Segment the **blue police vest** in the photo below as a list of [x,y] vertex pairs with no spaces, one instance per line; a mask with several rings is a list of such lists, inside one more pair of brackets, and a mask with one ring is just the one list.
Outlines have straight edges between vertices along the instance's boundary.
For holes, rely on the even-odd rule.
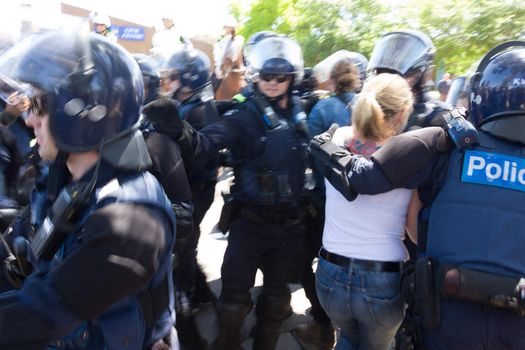
[[514,277],[525,275],[525,255],[522,250],[525,243],[525,206],[525,147],[519,144],[505,142],[480,131],[480,144],[473,149],[462,152],[457,149],[452,151],[447,177],[432,205],[430,216],[427,249],[427,255],[435,257],[438,262],[458,265],[473,269]]
[[[175,322],[175,315],[173,294],[174,290],[172,278],[172,254],[175,237],[175,217],[170,203],[158,181],[148,171],[125,178],[115,178],[107,183],[96,188],[92,196],[92,203],[81,222],[85,222],[93,211],[111,203],[136,203],[150,207],[163,214],[169,226],[165,231],[165,239],[167,243],[165,254],[162,258],[162,263],[149,285],[135,295],[130,296],[113,305],[95,320],[84,323],[68,336],[50,345],[47,349],[140,349],[151,346],[155,342],[170,334]],[[139,301],[140,296],[151,291],[158,287],[166,288],[164,293],[168,293],[169,306],[160,312],[155,312],[155,319],[152,324],[146,325],[143,310]],[[57,263],[74,252],[78,243],[78,233],[70,235],[53,260],[52,265]]]
[[[265,134],[261,139],[264,149],[263,153],[255,158],[244,161],[235,167],[236,190],[231,193],[242,202],[264,206],[274,206],[278,205],[289,206],[296,206],[300,205],[300,199],[304,183],[304,176],[306,168],[306,145],[304,136],[299,133],[294,123],[279,116],[280,125],[272,129],[267,124]],[[263,119],[254,102],[248,99],[242,106],[256,113],[257,117]]]

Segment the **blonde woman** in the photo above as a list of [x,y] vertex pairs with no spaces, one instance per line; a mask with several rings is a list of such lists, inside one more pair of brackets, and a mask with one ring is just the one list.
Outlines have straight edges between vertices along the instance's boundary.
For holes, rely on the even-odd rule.
[[[399,189],[373,196],[361,195],[353,202],[348,201],[326,180],[326,216],[323,237],[323,245],[316,274],[316,287],[321,304],[333,322],[342,332],[335,349],[389,349],[392,344],[395,334],[404,316],[405,306],[399,294],[400,268],[402,263],[409,257],[403,243],[410,204],[417,213],[418,201],[412,190]],[[353,126],[339,128],[333,138],[334,142],[354,153],[368,157],[388,141],[390,137],[399,133],[405,128],[413,103],[412,93],[407,83],[402,77],[392,74],[380,74],[366,82],[353,108]],[[408,228],[409,232],[414,233],[415,228]]]

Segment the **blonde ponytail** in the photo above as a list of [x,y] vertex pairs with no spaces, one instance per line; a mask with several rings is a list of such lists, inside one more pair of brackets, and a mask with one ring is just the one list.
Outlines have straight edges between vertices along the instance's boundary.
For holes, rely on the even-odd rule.
[[383,137],[383,132],[381,126],[384,119],[384,114],[376,98],[376,95],[374,91],[367,91],[361,93],[353,108],[352,116],[353,114],[352,122],[354,127],[363,138],[373,141],[380,141]]
[[394,74],[384,73],[376,76],[365,83],[362,91],[353,107],[352,116],[352,122],[355,129],[363,139],[377,142],[386,139],[399,131],[400,125],[395,125],[393,118],[397,113],[403,111],[402,119],[400,124],[405,124],[413,104],[413,97],[412,92],[407,82],[401,77]]

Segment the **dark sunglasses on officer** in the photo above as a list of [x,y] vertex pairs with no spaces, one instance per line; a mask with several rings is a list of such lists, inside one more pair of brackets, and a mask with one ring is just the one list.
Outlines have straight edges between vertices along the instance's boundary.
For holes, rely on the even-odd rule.
[[283,83],[289,80],[290,76],[289,75],[281,74],[278,75],[274,74],[261,74],[260,77],[263,80],[267,82],[270,82],[275,79],[277,82],[278,83]]

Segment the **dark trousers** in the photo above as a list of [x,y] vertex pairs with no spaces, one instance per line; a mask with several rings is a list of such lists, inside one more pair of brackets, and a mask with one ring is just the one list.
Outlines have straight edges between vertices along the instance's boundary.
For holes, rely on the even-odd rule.
[[[257,324],[254,343],[257,349],[257,342],[271,339],[272,343],[277,339],[281,323],[291,314],[290,300],[291,296],[288,284],[297,268],[297,264],[304,250],[304,224],[298,223],[289,226],[284,223],[275,223],[261,222],[246,218],[241,216],[232,222],[228,242],[221,270],[222,288],[219,305],[244,305],[251,308],[250,289],[254,286],[257,269],[261,269],[264,276],[263,290],[258,299],[256,308]],[[232,326],[240,328],[241,323],[233,325],[228,323],[228,330],[220,324],[221,331],[231,331]],[[270,349],[272,345],[259,348]],[[231,332],[237,336],[239,332]],[[256,335],[261,334],[260,340]]]
[[205,274],[201,269],[197,262],[197,249],[201,233],[200,228],[200,224],[214,200],[215,190],[215,182],[211,182],[201,185],[192,187],[193,203],[194,207],[193,220],[193,232],[191,241],[188,248],[191,253],[191,262],[189,266],[192,283],[195,289],[195,294],[204,293],[208,293],[209,288],[208,288]]
[[425,349],[434,350],[452,350],[467,349],[471,350],[514,349],[525,349],[525,318],[512,311],[501,309],[487,305],[449,301],[442,301],[441,325],[439,329],[431,330],[425,328],[424,333]]

